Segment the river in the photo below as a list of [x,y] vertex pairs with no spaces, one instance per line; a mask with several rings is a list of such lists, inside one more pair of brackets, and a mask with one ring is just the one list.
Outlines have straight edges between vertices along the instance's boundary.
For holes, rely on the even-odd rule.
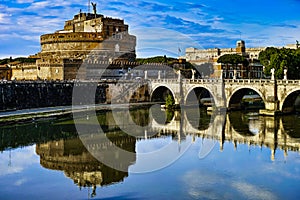
[[74,115],[0,127],[0,199],[160,199],[299,199],[300,177],[300,115],[283,116],[274,118],[260,116],[255,112],[210,113],[198,108],[188,108],[173,112],[162,111],[157,105],[150,108],[114,109],[110,111],[86,112],[81,112]]

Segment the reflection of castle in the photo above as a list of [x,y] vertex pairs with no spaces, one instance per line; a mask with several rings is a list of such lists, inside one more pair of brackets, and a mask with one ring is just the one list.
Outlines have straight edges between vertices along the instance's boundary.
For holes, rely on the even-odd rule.
[[[95,194],[96,186],[101,186],[123,181],[125,177],[128,177],[128,172],[124,172],[116,170],[105,165],[100,162],[90,154],[84,146],[79,138],[71,139],[48,142],[43,144],[36,144],[36,152],[40,157],[40,164],[44,167],[50,169],[56,170],[60,170],[64,171],[65,175],[70,178],[74,180],[74,183],[80,187],[93,187],[93,194]],[[135,138],[123,136],[112,140],[113,143],[118,143],[121,141],[131,151],[135,149]],[[132,160],[127,160],[125,164],[124,161],[120,160],[120,165],[129,167],[129,165],[136,161],[133,157]],[[106,144],[98,144],[104,146]]]
[[91,62],[98,61],[105,62],[120,61],[125,62],[134,61],[136,56],[135,53],[136,37],[128,33],[128,25],[124,23],[124,20],[111,18],[96,13],[96,5],[94,5],[94,13],[82,13],[81,11],[75,15],[73,19],[65,21],[64,30],[59,30],[54,33],[47,34],[40,36],[41,52],[32,57],[37,58],[36,63],[11,66],[12,70],[12,79],[23,80],[21,79],[34,80],[38,79],[57,80],[75,79],[78,69],[86,58]]

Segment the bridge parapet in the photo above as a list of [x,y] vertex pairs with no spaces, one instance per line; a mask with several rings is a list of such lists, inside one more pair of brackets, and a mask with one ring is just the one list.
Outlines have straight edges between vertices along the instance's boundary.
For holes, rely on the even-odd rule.
[[277,85],[287,85],[287,84],[291,85],[295,85],[299,86],[300,84],[300,80],[277,80]]
[[178,83],[178,80],[176,79],[150,79],[148,80],[152,82],[150,83],[160,83],[171,84]]
[[230,84],[234,83],[235,84],[262,84],[269,83],[273,83],[275,82],[269,79],[225,79],[224,81],[226,85],[226,83]]
[[183,79],[183,82],[187,84],[198,84],[213,83],[223,83],[223,80],[221,79]]

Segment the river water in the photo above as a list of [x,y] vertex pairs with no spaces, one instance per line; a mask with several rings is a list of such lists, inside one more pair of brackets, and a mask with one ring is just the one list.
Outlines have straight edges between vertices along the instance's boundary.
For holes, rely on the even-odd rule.
[[188,108],[174,112],[165,112],[156,105],[149,108],[123,109],[115,109],[111,111],[91,112],[82,112],[75,115],[52,119],[48,119],[9,126],[0,126],[0,199],[300,199],[300,116],[296,115],[284,116],[276,118],[259,116],[256,112],[209,113],[204,110],[196,108]]

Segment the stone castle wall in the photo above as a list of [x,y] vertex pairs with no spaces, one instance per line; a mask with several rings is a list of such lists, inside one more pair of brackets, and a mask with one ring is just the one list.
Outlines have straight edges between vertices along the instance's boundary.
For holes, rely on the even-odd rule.
[[41,47],[42,51],[38,55],[43,59],[62,59],[66,58],[73,59],[84,59],[91,54],[101,58],[101,60],[118,59],[118,57],[126,57],[130,58],[135,59],[135,55],[136,37],[125,33],[119,33],[111,37],[104,40],[101,33],[89,33],[82,32],[78,33],[58,33],[42,35],[41,38]]
[[22,64],[17,66],[13,66],[11,70],[12,71],[11,80],[37,80],[37,68],[35,63],[30,63],[26,64]]
[[103,38],[102,33],[83,32],[71,32],[69,33],[55,33],[42,35],[40,38],[40,41],[41,45],[46,44],[61,42],[102,42],[103,40]]
[[[88,33],[82,32],[80,33],[58,33],[42,35],[40,39],[41,44],[42,54],[44,54],[48,52],[62,52],[59,54],[66,54],[66,55],[70,54],[69,50],[71,53],[75,51],[83,51],[86,55],[86,51],[90,51],[97,47],[98,46],[103,42],[103,38],[101,33]],[[54,56],[59,57],[59,55]]]

